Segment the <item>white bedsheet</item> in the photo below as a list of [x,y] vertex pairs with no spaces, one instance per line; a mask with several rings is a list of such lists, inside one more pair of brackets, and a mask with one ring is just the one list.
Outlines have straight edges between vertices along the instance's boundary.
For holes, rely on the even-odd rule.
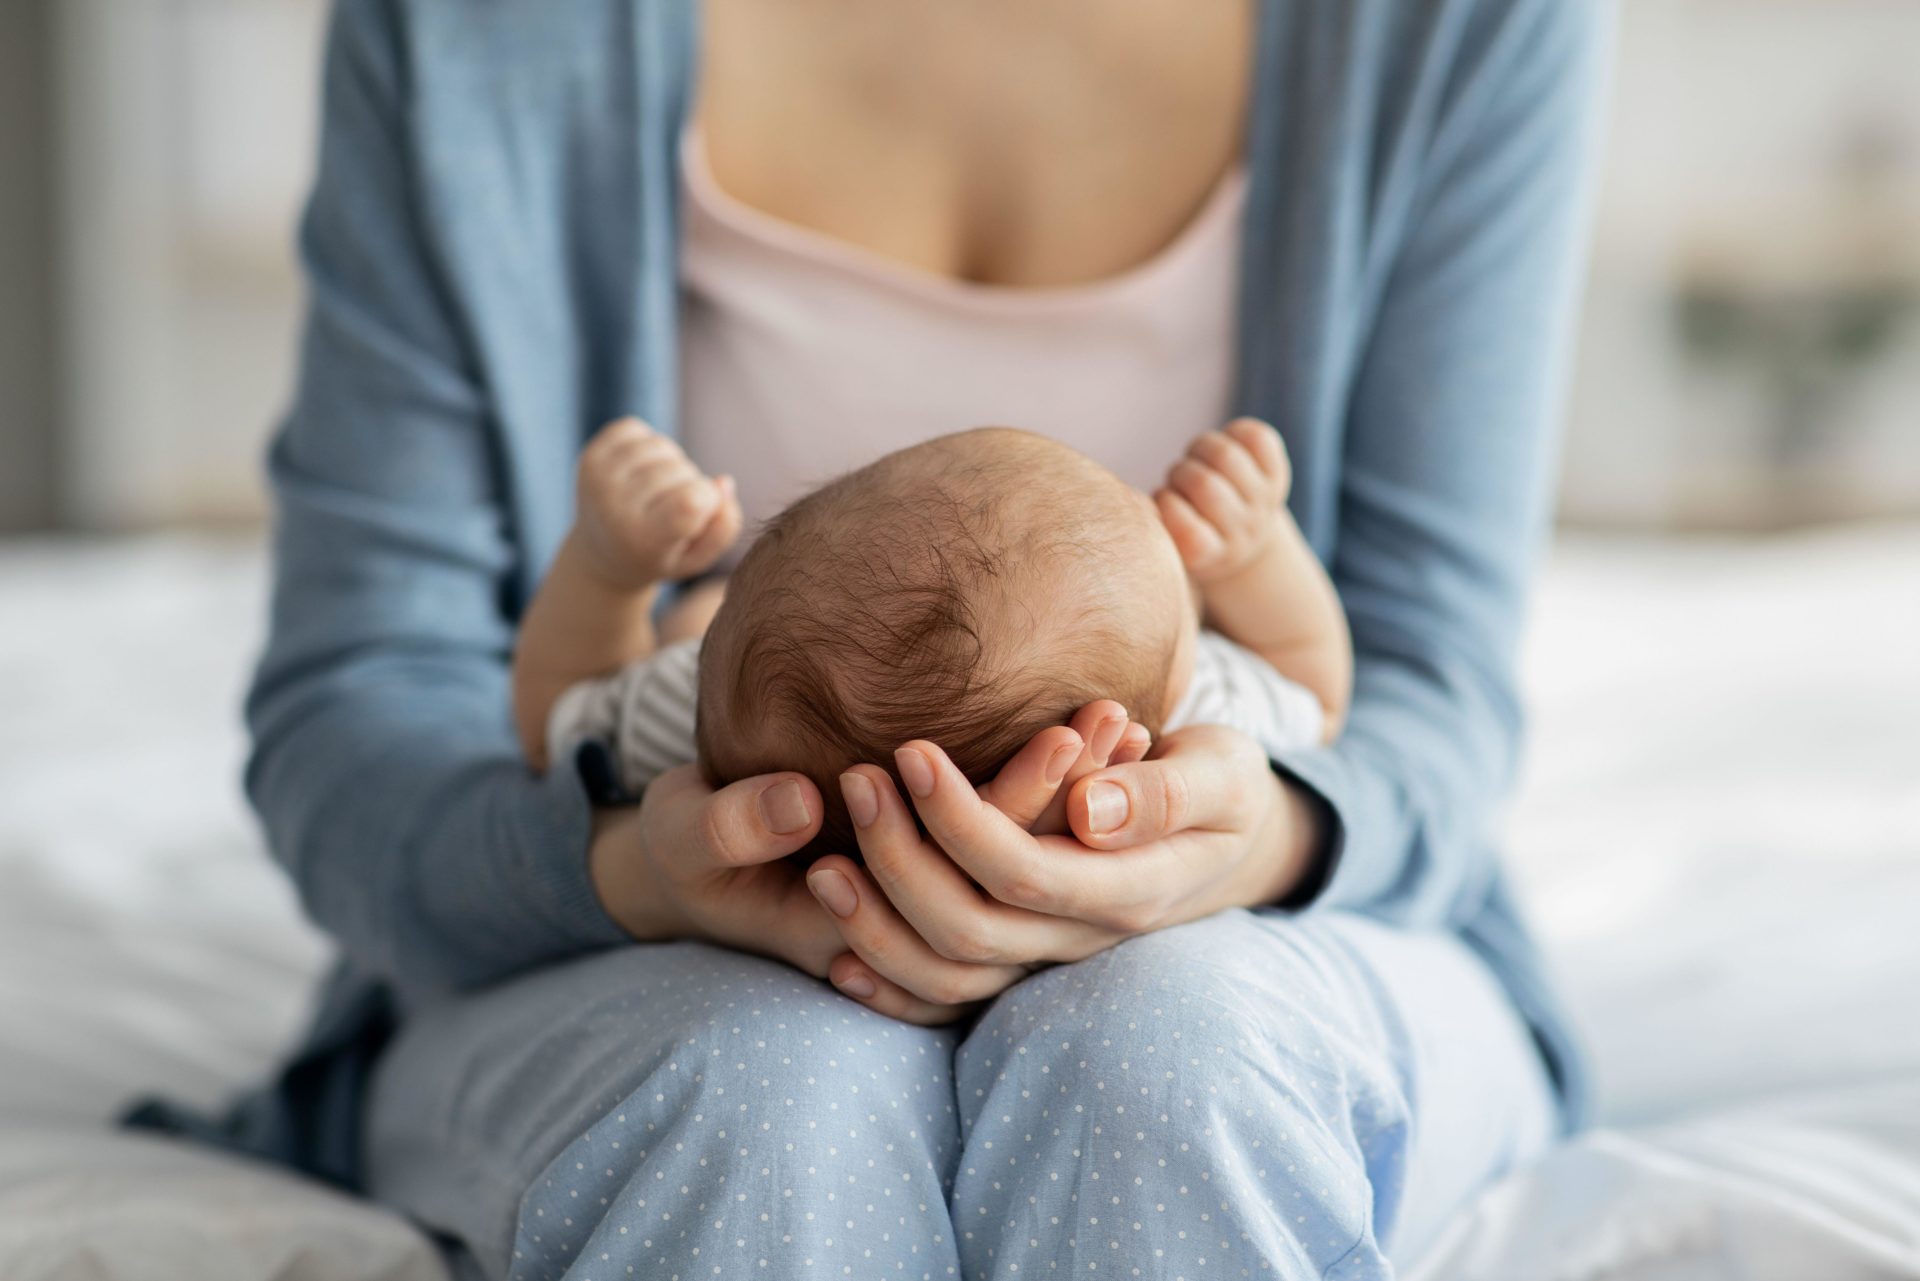
[[1801,1100],[1778,1100],[1651,1127],[1592,1130],[1552,1153],[1538,1166],[1486,1193],[1412,1275],[1410,1281],[1871,1281],[1920,1275],[1920,1080],[1890,1086],[1834,1090]]
[[[1752,543],[1569,541],[1552,557],[1525,665],[1537,726],[1524,788],[1510,822],[1516,871],[1593,1045],[1610,1126],[1490,1194],[1421,1273],[1422,1279],[1920,1276],[1920,928],[1920,528],[1895,526]],[[25,1271],[0,1230],[0,1276],[430,1277],[426,1246],[380,1213],[312,1192],[317,1235],[293,1233],[302,1185],[101,1132],[101,1122],[132,1095],[156,1089],[208,1104],[259,1075],[297,1031],[327,951],[262,855],[238,793],[240,687],[261,629],[263,576],[252,542],[166,539],[98,544],[0,544],[0,1211],[92,1198],[66,1234],[36,1235],[40,1271]],[[282,1250],[209,1252],[200,1270],[114,1271],[110,1225],[162,1213],[173,1196],[181,1230],[279,1223]],[[282,1217],[238,1213],[251,1187]]]
[[1508,843],[1524,892],[1593,1046],[1608,1120],[1635,1123],[1793,1091],[1920,1077],[1920,672],[1920,527],[1851,530],[1756,542],[1575,543],[1560,548],[1543,583],[1525,662],[1535,733]]

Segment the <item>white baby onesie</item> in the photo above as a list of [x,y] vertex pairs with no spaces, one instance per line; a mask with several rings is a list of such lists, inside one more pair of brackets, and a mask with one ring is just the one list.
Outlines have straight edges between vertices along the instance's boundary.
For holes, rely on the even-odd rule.
[[[677,642],[608,676],[575,684],[556,703],[547,722],[549,760],[564,761],[586,741],[602,741],[612,749],[623,789],[635,795],[663,772],[695,760],[699,640]],[[1164,728],[1168,731],[1196,724],[1223,724],[1246,732],[1271,756],[1320,743],[1325,713],[1313,693],[1277,673],[1264,659],[1216,632],[1201,631],[1196,648],[1193,680]]]

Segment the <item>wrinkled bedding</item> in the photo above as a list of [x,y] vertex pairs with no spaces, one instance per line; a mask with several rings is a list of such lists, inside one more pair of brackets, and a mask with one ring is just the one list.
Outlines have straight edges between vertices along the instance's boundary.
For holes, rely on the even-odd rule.
[[[1424,1281],[1476,1278],[1920,1277],[1920,742],[1920,526],[1855,529],[1761,542],[1566,540],[1550,559],[1524,668],[1536,718],[1530,764],[1509,824],[1515,869],[1596,1054],[1607,1125],[1488,1194],[1416,1273]],[[173,539],[0,545],[0,1272],[8,1278],[368,1278],[425,1281],[439,1272],[427,1243],[393,1217],[278,1174],[105,1129],[106,1118],[134,1094],[156,1090],[210,1105],[261,1072],[296,1034],[328,952],[263,856],[238,794],[240,685],[263,624],[263,561],[252,541]]]

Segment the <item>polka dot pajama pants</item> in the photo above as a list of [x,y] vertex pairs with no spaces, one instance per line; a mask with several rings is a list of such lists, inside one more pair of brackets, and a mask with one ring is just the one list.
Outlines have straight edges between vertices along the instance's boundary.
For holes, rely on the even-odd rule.
[[775,962],[690,943],[634,947],[579,960],[422,1013],[407,1024],[377,1072],[366,1139],[370,1190],[446,1240],[457,1277],[525,1281],[693,1281],[714,1278],[905,1279],[1391,1277],[1479,1187],[1547,1145],[1554,1106],[1531,1039],[1482,965],[1454,938],[1403,934],[1348,916],[1234,912],[1131,941],[1090,960],[1041,972],[1008,991],[970,1026],[927,1030],[888,1020]]

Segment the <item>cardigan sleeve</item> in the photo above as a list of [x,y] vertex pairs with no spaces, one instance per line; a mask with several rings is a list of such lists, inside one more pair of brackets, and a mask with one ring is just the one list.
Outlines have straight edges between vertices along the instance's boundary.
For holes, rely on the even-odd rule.
[[337,7],[328,45],[319,174],[300,238],[310,297],[297,394],[269,455],[278,516],[270,639],[247,702],[252,744],[246,782],[276,858],[290,871],[310,915],[337,939],[353,964],[416,993],[467,987],[623,937],[599,906],[586,870],[591,808],[583,783],[567,768],[538,779],[522,761],[508,718],[509,584],[517,560],[483,386],[443,285],[409,150],[399,24],[383,0],[346,0]]
[[1332,573],[1349,616],[1355,648],[1355,688],[1347,728],[1334,746],[1278,756],[1276,764],[1323,799],[1332,818],[1326,858],[1293,903],[1355,909],[1413,927],[1439,927],[1476,908],[1495,869],[1490,828],[1515,766],[1521,729],[1513,666],[1527,581],[1550,514],[1557,423],[1581,268],[1587,185],[1607,28],[1600,0],[1516,0],[1498,5],[1498,20],[1433,122],[1410,219],[1390,269],[1349,400]]

